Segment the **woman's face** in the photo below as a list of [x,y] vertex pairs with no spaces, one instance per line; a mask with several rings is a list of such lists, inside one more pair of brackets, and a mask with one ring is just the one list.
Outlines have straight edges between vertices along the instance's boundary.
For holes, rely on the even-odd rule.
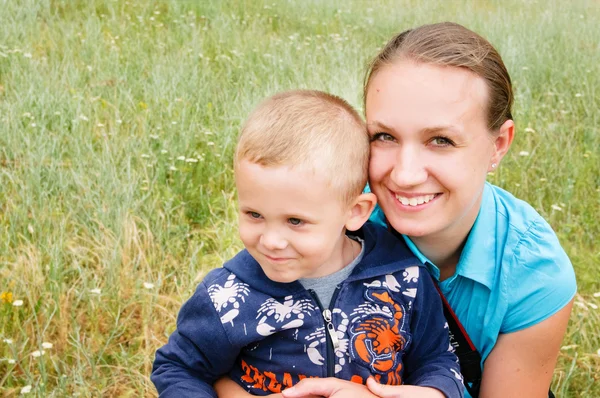
[[453,67],[443,67],[409,61],[399,61],[381,69],[372,77],[366,97],[366,116],[369,133],[371,137],[370,184],[390,224],[400,233],[414,237],[434,237],[438,239],[465,239],[477,215],[486,176],[496,158],[496,140],[486,126],[487,87],[483,79],[464,69]]

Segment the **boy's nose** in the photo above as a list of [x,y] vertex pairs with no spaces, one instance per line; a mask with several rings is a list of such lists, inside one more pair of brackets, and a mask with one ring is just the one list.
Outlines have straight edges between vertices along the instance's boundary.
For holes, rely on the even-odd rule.
[[281,250],[287,248],[287,242],[285,238],[280,234],[275,231],[267,231],[260,236],[260,242],[266,249],[271,250]]

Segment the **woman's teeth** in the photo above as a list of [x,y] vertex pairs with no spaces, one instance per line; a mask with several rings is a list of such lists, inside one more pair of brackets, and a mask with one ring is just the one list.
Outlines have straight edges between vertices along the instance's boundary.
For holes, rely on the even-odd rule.
[[426,195],[414,197],[409,198],[398,195],[396,195],[396,198],[402,205],[415,206],[427,203],[432,200],[435,196],[435,194],[429,194],[431,195]]

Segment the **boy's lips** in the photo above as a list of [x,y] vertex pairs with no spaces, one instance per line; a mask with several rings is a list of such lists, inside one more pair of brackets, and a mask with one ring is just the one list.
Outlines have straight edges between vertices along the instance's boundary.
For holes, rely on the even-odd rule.
[[268,260],[273,263],[284,263],[290,260],[292,259],[287,257],[282,257],[272,256],[265,254],[262,255]]

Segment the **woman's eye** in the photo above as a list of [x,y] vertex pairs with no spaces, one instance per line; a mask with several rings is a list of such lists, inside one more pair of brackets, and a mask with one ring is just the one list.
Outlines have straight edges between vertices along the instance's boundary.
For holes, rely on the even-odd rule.
[[248,214],[250,218],[255,219],[260,219],[261,217],[261,215],[259,213],[251,211],[247,212],[247,214]]
[[288,221],[291,225],[297,226],[303,224],[303,221],[297,218],[289,218]]
[[441,137],[434,137],[430,142],[435,146],[441,147],[454,146],[454,142],[448,138],[440,136]]
[[395,141],[395,138],[391,135],[387,133],[381,132],[379,132],[372,135],[371,139],[372,143],[374,141]]

